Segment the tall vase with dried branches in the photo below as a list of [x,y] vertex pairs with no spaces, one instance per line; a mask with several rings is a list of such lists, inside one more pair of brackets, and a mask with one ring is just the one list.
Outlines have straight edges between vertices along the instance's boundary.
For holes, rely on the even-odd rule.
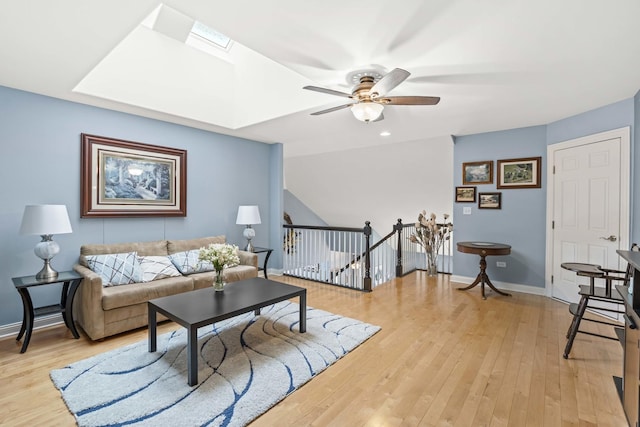
[[415,224],[415,232],[409,237],[410,241],[418,244],[424,248],[427,260],[427,271],[429,275],[437,275],[437,262],[439,253],[444,242],[450,239],[453,228],[453,224],[447,221],[449,215],[444,213],[444,219],[442,223],[438,223],[436,219],[436,213],[431,213],[428,217],[424,209],[418,216],[418,220]]

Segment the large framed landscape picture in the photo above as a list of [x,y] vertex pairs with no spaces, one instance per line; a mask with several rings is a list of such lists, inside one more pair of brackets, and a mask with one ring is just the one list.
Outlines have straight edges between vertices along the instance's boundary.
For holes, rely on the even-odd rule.
[[493,183],[493,171],[492,169],[493,161],[480,161],[478,162],[467,162],[462,164],[463,185],[490,184]]
[[529,158],[497,160],[497,188],[502,189],[537,188],[541,188],[541,157],[533,157]]
[[97,136],[81,134],[82,175],[81,184],[81,217],[111,217],[186,216],[186,150],[158,146]]

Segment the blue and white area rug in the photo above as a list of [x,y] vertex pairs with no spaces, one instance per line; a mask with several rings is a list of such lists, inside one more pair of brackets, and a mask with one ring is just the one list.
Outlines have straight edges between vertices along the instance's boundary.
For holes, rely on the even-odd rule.
[[298,333],[299,306],[291,302],[282,302],[263,308],[260,317],[249,313],[199,330],[198,386],[190,387],[187,383],[186,329],[158,336],[157,352],[149,354],[147,340],[80,361],[51,372],[51,378],[80,426],[126,425],[147,426],[244,426],[379,331],[380,327],[308,307],[307,312],[307,333]]

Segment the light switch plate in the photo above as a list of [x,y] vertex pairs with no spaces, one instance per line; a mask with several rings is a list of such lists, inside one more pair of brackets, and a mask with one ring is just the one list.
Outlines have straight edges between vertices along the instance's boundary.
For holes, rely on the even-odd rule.
[[463,207],[463,214],[466,215],[471,215],[471,207]]

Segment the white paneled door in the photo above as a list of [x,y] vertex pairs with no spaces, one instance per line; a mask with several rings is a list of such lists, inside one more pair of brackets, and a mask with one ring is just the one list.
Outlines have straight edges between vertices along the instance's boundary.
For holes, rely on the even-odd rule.
[[552,194],[549,198],[552,204],[551,226],[552,244],[552,297],[569,302],[579,301],[578,284],[588,284],[588,278],[578,277],[575,273],[561,268],[562,262],[579,262],[596,264],[604,267],[618,269],[622,266],[620,258],[616,253],[616,249],[628,249],[628,197],[629,167],[628,140],[613,131],[576,140],[550,148],[550,167],[556,169],[549,184]]

